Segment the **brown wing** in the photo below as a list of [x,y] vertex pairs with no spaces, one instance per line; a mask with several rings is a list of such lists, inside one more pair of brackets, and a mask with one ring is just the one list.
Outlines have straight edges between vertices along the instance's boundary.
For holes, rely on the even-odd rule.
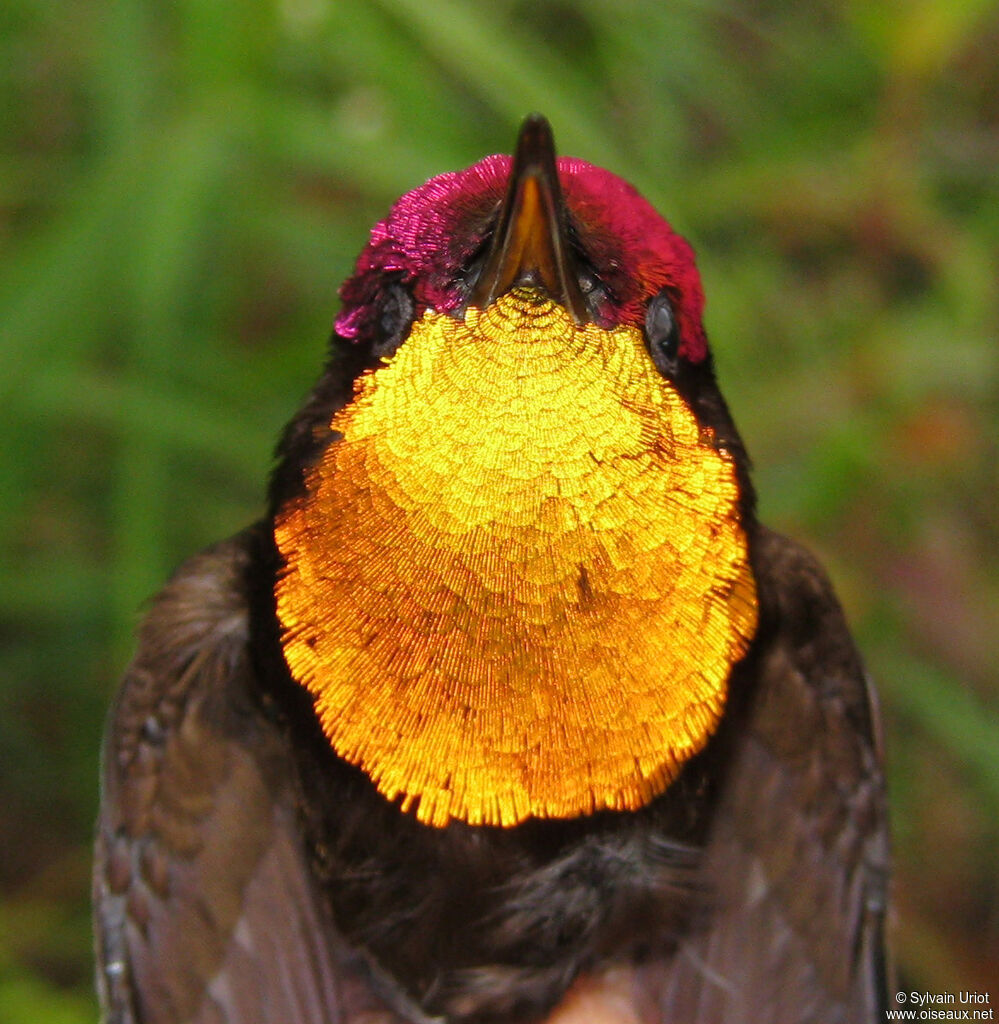
[[297,828],[292,774],[277,729],[251,699],[246,583],[248,534],[209,550],[188,563],[160,595],[142,629],[138,654],[128,671],[110,720],[104,755],[102,807],[98,824],[95,884],[98,978],[106,1020],[112,1024],[338,1024],[358,1020],[368,1012],[387,1024],[400,1020],[371,994],[365,965],[342,946],[315,892]]
[[888,866],[888,837],[877,720],[872,695],[834,594],[821,568],[804,549],[768,531],[761,531],[756,552],[763,628],[755,658],[745,666],[752,696],[732,737],[733,755],[706,853],[711,908],[668,964],[649,964],[636,978],[649,1020],[694,1024],[872,1024],[881,1020],[886,998],[883,938]]

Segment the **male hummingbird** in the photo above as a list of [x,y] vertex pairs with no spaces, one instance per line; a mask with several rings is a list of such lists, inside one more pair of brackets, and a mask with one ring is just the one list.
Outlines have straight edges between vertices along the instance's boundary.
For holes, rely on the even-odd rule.
[[834,593],[811,554],[757,522],[747,455],[717,385],[702,319],[704,298],[691,247],[621,178],[577,159],[557,159],[548,122],[536,115],[524,121],[513,158],[494,156],[404,194],[376,227],[345,285],[327,366],[281,439],[264,520],[187,561],[154,601],[112,712],[105,742],[95,875],[98,982],[106,1019],[115,1024],[530,1024],[875,1024],[885,1006],[886,815],[876,705]]

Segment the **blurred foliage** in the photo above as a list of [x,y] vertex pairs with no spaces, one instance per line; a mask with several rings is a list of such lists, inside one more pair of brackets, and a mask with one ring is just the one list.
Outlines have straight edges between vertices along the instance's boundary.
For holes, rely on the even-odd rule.
[[7,0],[0,12],[0,344],[3,423],[0,588],[0,1019],[73,1023],[92,1018],[87,881],[101,721],[144,603],[182,558],[258,515],[273,439],[318,370],[342,281],[373,223],[394,197],[432,175],[509,147],[521,116],[539,108],[553,121],[561,150],[603,164],[636,183],[696,245],[709,299],[708,321],[722,382],[756,463],[763,519],[815,546],[831,570],[884,699],[894,818],[897,904],[896,955],[904,982],[933,991],[986,990],[999,974],[999,810],[997,426],[999,422],[999,7],[983,0],[662,3],[657,0],[500,0],[488,6],[456,0],[286,1]]

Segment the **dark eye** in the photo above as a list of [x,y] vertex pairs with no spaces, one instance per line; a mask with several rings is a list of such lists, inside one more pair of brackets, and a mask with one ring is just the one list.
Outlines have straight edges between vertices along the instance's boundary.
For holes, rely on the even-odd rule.
[[651,357],[658,370],[665,376],[672,377],[676,375],[679,347],[679,331],[670,297],[664,288],[648,304],[645,322],[645,337]]
[[372,347],[372,354],[377,358],[385,358],[394,354],[408,335],[415,313],[415,303],[409,290],[401,281],[393,281],[388,284],[383,292],[379,315],[376,325],[376,335]]

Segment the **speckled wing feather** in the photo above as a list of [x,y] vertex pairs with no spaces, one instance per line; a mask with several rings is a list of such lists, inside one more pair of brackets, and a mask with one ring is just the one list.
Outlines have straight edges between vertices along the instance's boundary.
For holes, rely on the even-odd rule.
[[747,667],[752,670],[748,707],[732,737],[732,758],[705,854],[710,909],[667,964],[648,964],[635,977],[649,1021],[691,1024],[874,1024],[881,1021],[886,998],[883,936],[888,868],[888,836],[876,716],[869,688],[836,599],[822,570],[809,554],[792,542],[761,528],[755,542],[756,570],[760,585],[762,631]]
[[247,651],[248,615],[244,578],[250,539],[249,533],[192,558],[160,595],[143,627],[138,654],[129,669],[115,707],[104,759],[104,801],[98,828],[95,892],[99,986],[108,1024],[350,1024],[373,1012],[387,1024],[399,1019],[372,993],[366,966],[347,951],[331,927],[306,867],[288,761],[276,727],[250,698],[254,691]]

